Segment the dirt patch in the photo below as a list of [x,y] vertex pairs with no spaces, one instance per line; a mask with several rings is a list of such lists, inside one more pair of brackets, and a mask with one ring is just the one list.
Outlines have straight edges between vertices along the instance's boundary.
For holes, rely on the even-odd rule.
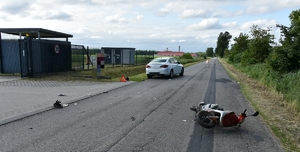
[[294,109],[285,101],[284,102],[283,96],[259,83],[255,80],[250,78],[246,75],[242,73],[237,70],[231,65],[221,59],[218,61],[220,61],[223,66],[231,76],[234,79],[240,83],[243,93],[245,96],[251,103],[255,109],[259,111],[264,121],[268,127],[280,141],[286,151],[300,151],[300,120],[299,122],[300,117],[299,113]]

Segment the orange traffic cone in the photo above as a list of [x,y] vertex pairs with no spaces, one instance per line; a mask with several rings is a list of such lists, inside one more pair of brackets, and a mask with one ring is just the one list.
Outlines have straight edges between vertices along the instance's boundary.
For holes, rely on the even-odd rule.
[[121,79],[120,77],[120,82],[127,82],[127,81],[124,75],[122,75]]

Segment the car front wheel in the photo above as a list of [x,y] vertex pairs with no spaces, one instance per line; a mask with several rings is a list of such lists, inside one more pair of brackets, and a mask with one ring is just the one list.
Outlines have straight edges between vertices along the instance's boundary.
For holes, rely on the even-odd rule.
[[182,68],[181,71],[180,76],[183,76],[184,74],[184,68]]
[[173,70],[171,70],[169,74],[169,78],[173,78],[174,76]]

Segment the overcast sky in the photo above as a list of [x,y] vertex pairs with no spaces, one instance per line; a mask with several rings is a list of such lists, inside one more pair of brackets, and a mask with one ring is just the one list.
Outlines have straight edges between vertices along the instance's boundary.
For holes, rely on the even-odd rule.
[[[205,52],[208,47],[216,48],[216,41],[219,33],[227,31],[235,37],[242,33],[249,33],[251,25],[257,25],[261,28],[272,27],[272,31],[278,42],[280,30],[276,28],[276,24],[281,24],[286,26],[290,25],[289,15],[292,11],[300,8],[300,4],[299,0],[6,0],[2,0],[0,4],[0,28],[43,28],[73,35],[69,40],[73,44],[88,46],[91,48],[112,47],[132,47],[137,49],[162,51],[167,49],[173,51],[178,51],[179,47],[182,52]],[[9,36],[2,34],[2,38],[9,38]]]

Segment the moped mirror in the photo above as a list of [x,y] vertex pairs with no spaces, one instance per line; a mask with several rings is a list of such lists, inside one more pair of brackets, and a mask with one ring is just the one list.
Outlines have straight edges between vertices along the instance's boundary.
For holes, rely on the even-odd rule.
[[252,116],[256,116],[260,114],[259,113],[257,110],[253,115],[252,113]]

